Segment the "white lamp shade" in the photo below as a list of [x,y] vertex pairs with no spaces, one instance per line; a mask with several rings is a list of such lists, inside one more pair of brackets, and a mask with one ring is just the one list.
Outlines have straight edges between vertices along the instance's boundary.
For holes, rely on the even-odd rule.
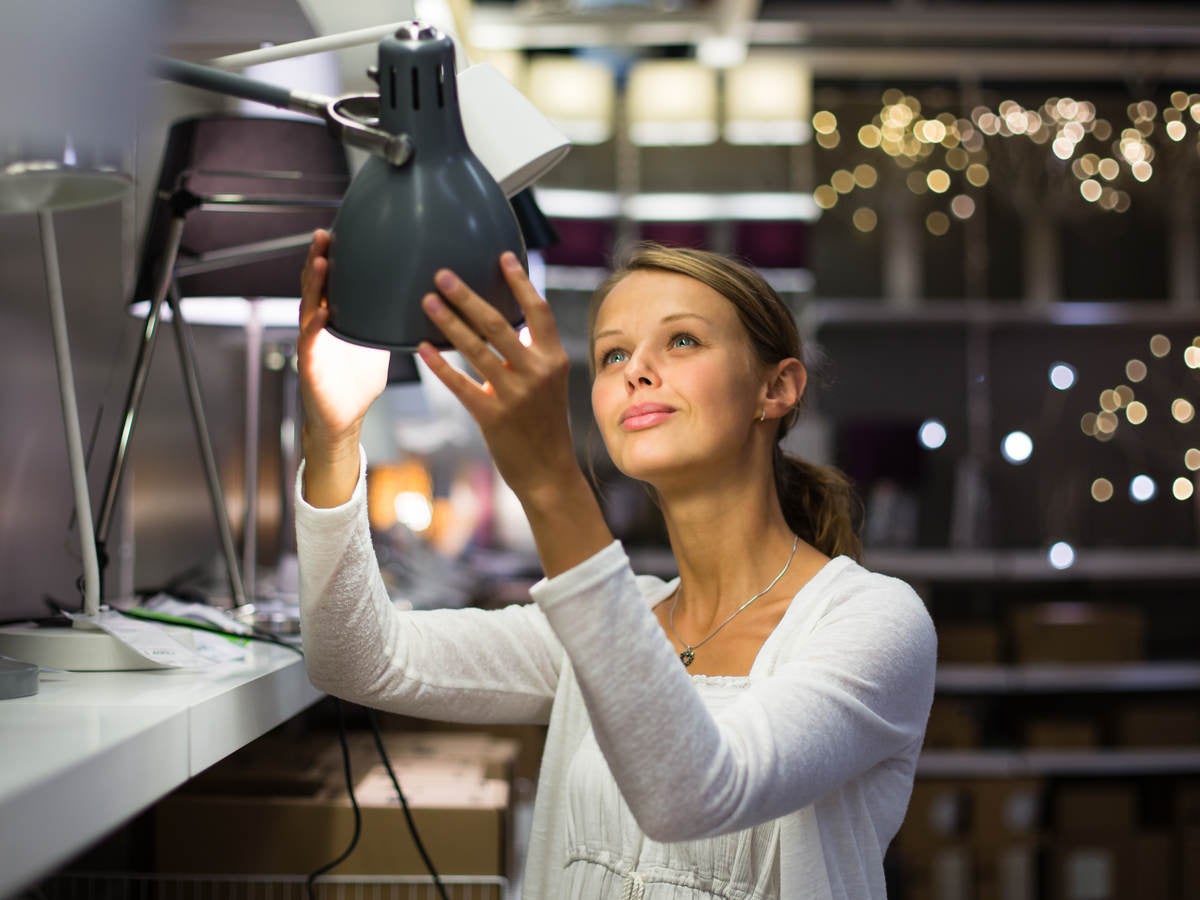
[[522,53],[514,50],[488,49],[473,49],[472,64],[479,64],[484,63],[494,66],[513,85],[519,90],[526,93],[526,88],[528,77],[528,66]]
[[563,158],[570,148],[570,141],[519,91],[491,64],[479,63],[459,73],[457,77],[460,106],[465,134],[471,149],[510,198],[530,186]]
[[612,137],[615,102],[615,81],[612,69],[600,62],[566,57],[540,57],[529,63],[527,92],[530,100],[576,144],[602,144]]
[[717,80],[715,71],[691,60],[654,60],[637,63],[631,70],[627,90],[629,135],[632,142],[641,145],[692,145],[713,143],[717,136]]
[[798,144],[807,142],[811,137],[811,71],[800,59],[779,54],[753,54],[743,63],[726,71],[725,79],[725,115],[724,136],[727,141],[738,144]]

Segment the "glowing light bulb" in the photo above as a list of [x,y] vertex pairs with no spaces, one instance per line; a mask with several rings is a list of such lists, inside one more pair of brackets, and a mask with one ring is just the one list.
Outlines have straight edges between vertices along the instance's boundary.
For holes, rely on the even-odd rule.
[[1156,484],[1152,478],[1144,474],[1138,474],[1130,481],[1130,496],[1133,501],[1141,503],[1149,501],[1155,496],[1157,489]]
[[1027,462],[1033,451],[1033,442],[1031,437],[1023,431],[1013,431],[1004,437],[1001,447],[1001,453],[1005,460],[1014,465],[1019,465]]
[[1193,496],[1195,488],[1192,480],[1184,477],[1178,477],[1173,481],[1172,491],[1173,495],[1177,500],[1184,501],[1189,499]]
[[918,440],[923,447],[930,450],[937,449],[944,445],[947,435],[947,431],[944,425],[940,420],[931,418],[924,421],[918,431]]
[[1094,500],[1101,503],[1109,501],[1113,496],[1115,492],[1112,482],[1106,478],[1101,477],[1094,480],[1091,487],[1091,495]]
[[416,492],[400,492],[394,500],[394,506],[397,518],[400,522],[415,532],[423,532],[431,526],[433,518],[433,508],[428,498],[423,494]]
[[1051,384],[1057,389],[1061,391],[1065,391],[1073,386],[1076,380],[1077,374],[1075,368],[1068,363],[1058,362],[1053,364],[1050,370],[1049,377]]
[[1048,553],[1048,560],[1051,566],[1058,570],[1065,570],[1074,564],[1076,557],[1074,549],[1069,543],[1060,541],[1051,546]]

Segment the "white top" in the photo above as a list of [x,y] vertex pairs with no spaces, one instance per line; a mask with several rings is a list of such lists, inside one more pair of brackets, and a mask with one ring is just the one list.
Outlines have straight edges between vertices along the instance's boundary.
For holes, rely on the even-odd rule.
[[[696,840],[664,843],[647,838],[636,822],[600,750],[593,731],[587,732],[567,770],[566,868],[562,896],[583,898],[628,897],[632,900],[698,900],[715,897],[743,900],[779,896],[779,819],[728,834]],[[695,675],[692,680],[708,711],[716,715],[731,708],[750,686],[750,678]]]
[[846,556],[831,560],[800,590],[757,656],[738,702],[711,712],[659,626],[651,608],[671,594],[675,583],[633,574],[621,545],[615,542],[575,568],[531,588],[534,604],[489,611],[472,609],[400,613],[390,601],[371,546],[364,475],[346,505],[320,511],[300,497],[303,469],[297,481],[297,521],[303,634],[310,679],[328,692],[383,709],[447,721],[549,723],[523,888],[528,900],[570,898],[567,877],[571,765],[591,732],[640,831],[653,841],[669,843],[711,838],[779,820],[779,894],[789,900],[885,897],[882,857],[904,816],[933,693],[936,647],[933,625],[921,601],[904,582],[866,571]]

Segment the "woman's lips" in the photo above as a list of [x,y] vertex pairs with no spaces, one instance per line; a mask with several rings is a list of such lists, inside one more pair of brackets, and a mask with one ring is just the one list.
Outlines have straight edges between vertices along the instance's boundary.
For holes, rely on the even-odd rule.
[[625,431],[635,431],[651,427],[664,421],[675,411],[670,407],[658,404],[644,404],[629,408],[622,415],[620,424]]

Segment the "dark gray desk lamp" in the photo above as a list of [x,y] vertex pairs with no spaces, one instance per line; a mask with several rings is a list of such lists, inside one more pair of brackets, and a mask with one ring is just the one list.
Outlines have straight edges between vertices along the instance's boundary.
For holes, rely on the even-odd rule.
[[[452,41],[432,27],[412,21],[379,42],[378,66],[370,73],[380,87],[380,94],[332,98],[299,92],[214,69],[173,60],[160,60],[159,73],[170,80],[324,118],[329,128],[346,143],[368,151],[369,157],[348,188],[333,224],[328,293],[331,310],[330,330],[347,341],[394,350],[412,351],[424,339],[446,347],[445,341],[420,308],[419,298],[431,289],[433,275],[440,267],[452,268],[515,324],[522,315],[499,270],[498,257],[507,249],[526,259],[520,228],[503,190],[467,143],[460,111]],[[565,143],[545,168],[567,151]]]

